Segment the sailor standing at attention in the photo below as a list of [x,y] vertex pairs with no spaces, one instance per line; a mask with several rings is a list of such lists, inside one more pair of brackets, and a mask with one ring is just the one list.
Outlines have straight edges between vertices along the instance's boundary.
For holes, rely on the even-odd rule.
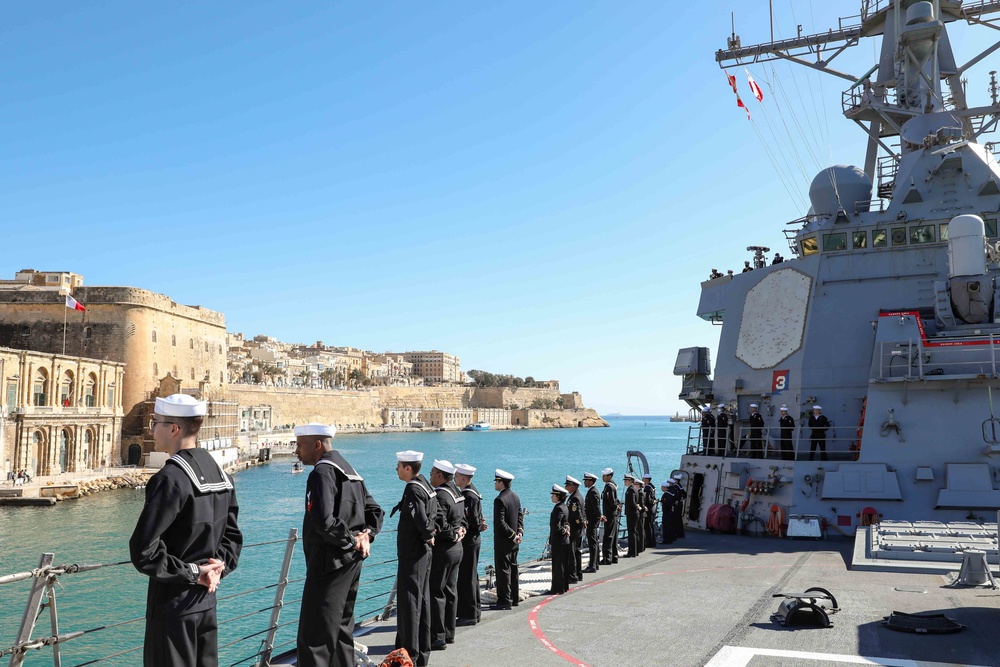
[[673,518],[675,534],[676,538],[685,538],[684,523],[684,518],[685,500],[687,493],[683,487],[682,482],[684,477],[683,473],[675,473],[673,476],[674,492],[677,497],[673,510]]
[[624,498],[624,508],[626,520],[628,543],[628,550],[625,558],[631,558],[636,557],[640,551],[639,531],[643,528],[639,527],[641,506],[639,498],[635,488],[635,479],[631,473],[626,473],[623,478],[625,487]]
[[569,513],[566,501],[568,494],[568,490],[558,485],[553,485],[551,496],[554,506],[550,516],[550,529],[549,542],[551,549],[552,577],[551,588],[545,593],[551,595],[565,593],[569,588],[569,569],[574,561],[569,551],[571,547],[571,533]]
[[566,503],[569,512],[570,542],[569,552],[570,558],[570,566],[567,576],[569,583],[576,583],[583,580],[582,556],[581,551],[583,534],[586,526],[586,520],[584,512],[584,500],[579,491],[580,481],[568,475],[565,481],[565,487],[569,494]]
[[712,414],[710,405],[706,405],[702,409],[701,429],[700,429],[702,448],[703,453],[709,455],[714,455],[715,432],[716,422],[716,417]]
[[763,458],[763,434],[764,422],[763,417],[758,411],[758,404],[754,403],[750,404],[749,427],[749,458]]
[[600,553],[599,530],[601,525],[605,518],[601,513],[600,500],[600,494],[596,488],[597,475],[587,472],[584,475],[584,484],[587,489],[585,500],[586,533],[589,553],[588,567],[582,572],[587,573],[595,573],[599,570]]
[[168,462],[147,482],[144,505],[129,543],[130,558],[136,569],[149,577],[143,659],[144,667],[215,667],[218,663],[218,630],[215,592],[222,578],[236,569],[243,541],[237,522],[238,508],[233,482],[207,450],[197,447],[197,436],[207,410],[206,403],[181,393],[164,398],[156,398],[153,417],[148,424],[155,451],[171,454]]
[[481,545],[481,533],[488,528],[482,513],[482,496],[471,482],[477,468],[467,464],[456,464],[455,483],[462,491],[464,498],[464,508],[467,527],[467,532],[462,541],[463,555],[459,571],[457,621],[457,626],[471,626],[477,624],[481,618],[481,605],[478,567]]
[[676,497],[672,490],[673,489],[672,478],[669,478],[661,484],[661,495],[660,499],[661,509],[661,527],[662,543],[667,544],[672,544],[676,538],[672,519],[673,507]]
[[394,648],[405,648],[417,667],[427,667],[429,659],[431,639],[430,620],[430,586],[431,548],[434,542],[435,522],[437,514],[437,497],[433,488],[420,473],[423,453],[409,450],[397,453],[397,476],[406,483],[400,503],[392,510],[390,517],[400,510],[397,538],[397,631]]
[[646,548],[652,548],[656,545],[655,530],[655,519],[657,504],[657,500],[654,487],[652,481],[652,477],[650,473],[644,473],[642,477],[643,485],[642,490],[642,497],[645,510],[645,530],[644,541]]
[[444,650],[447,644],[454,643],[457,616],[458,578],[463,551],[462,540],[466,533],[466,524],[463,495],[454,482],[455,467],[447,460],[435,460],[429,480],[436,490],[438,505],[435,540],[432,551],[431,586],[431,650]]
[[384,513],[369,493],[363,479],[331,444],[337,430],[333,426],[313,423],[295,427],[296,455],[303,464],[314,467],[307,480],[302,535],[306,566],[306,577],[302,594],[297,641],[298,664],[302,667],[353,667],[355,659],[354,646],[354,611],[363,559],[369,555],[371,543],[381,529]]
[[811,414],[808,421],[808,425],[811,429],[810,440],[810,451],[809,460],[812,461],[814,457],[816,449],[819,448],[820,452],[821,460],[827,461],[826,444],[826,437],[827,431],[832,425],[828,418],[822,414],[822,407],[818,405],[813,405]]
[[517,560],[519,545],[523,538],[524,526],[520,499],[510,488],[515,475],[500,469],[495,470],[495,489],[499,492],[494,501],[494,543],[497,601],[493,608],[500,610],[507,610],[519,604],[519,577]]
[[725,456],[729,439],[730,427],[730,420],[728,412],[724,404],[718,406],[719,413],[716,419],[716,439],[714,455],[719,456]]
[[614,469],[609,467],[602,470],[602,478],[605,484],[602,494],[602,510],[605,529],[603,541],[603,553],[602,564],[613,564],[618,562],[618,531],[620,511],[620,505],[617,493],[617,486],[613,481]]
[[782,405],[780,408],[779,427],[780,431],[780,444],[781,458],[784,460],[794,460],[794,452],[792,444],[792,435],[795,425],[795,421],[788,413],[788,409],[786,405]]

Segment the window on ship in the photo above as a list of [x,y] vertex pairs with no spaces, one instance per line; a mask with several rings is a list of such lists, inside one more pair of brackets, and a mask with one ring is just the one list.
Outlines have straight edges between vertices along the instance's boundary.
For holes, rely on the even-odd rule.
[[943,242],[948,240],[948,222],[942,223],[938,226],[939,230],[938,234],[939,236],[939,240]]
[[867,232],[863,231],[856,231],[852,233],[853,243],[853,249],[863,249],[867,247]]
[[891,235],[892,245],[897,246],[906,245],[907,236],[906,235],[906,227],[899,227],[891,229]]
[[911,227],[909,236],[911,244],[921,244],[930,243],[935,241],[935,229],[933,224],[929,225],[920,225]]
[[802,253],[806,256],[814,254],[818,252],[818,245],[815,237],[808,237],[801,240]]
[[992,238],[996,238],[998,235],[997,218],[984,218],[986,236]]
[[844,250],[847,246],[847,237],[846,233],[832,233],[823,235],[823,252]]
[[883,228],[884,229],[877,229],[873,230],[872,237],[872,247],[887,247],[887,230]]

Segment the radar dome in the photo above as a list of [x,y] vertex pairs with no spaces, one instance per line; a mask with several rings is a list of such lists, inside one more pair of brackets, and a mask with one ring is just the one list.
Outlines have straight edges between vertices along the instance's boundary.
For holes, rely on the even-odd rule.
[[812,210],[818,215],[832,215],[843,209],[847,214],[868,211],[873,187],[871,178],[859,167],[848,165],[837,165],[823,170],[814,178],[810,186],[809,193]]

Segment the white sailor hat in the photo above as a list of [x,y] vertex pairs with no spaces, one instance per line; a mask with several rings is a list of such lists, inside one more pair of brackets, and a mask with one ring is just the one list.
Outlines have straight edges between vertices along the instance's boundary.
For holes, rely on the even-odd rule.
[[455,465],[455,473],[464,475],[473,476],[478,469],[468,464],[460,463]]
[[649,473],[645,473],[642,475],[642,479],[652,479],[652,475]]
[[635,476],[631,473],[626,473],[623,475],[623,479],[635,479]]
[[757,408],[759,407],[757,403],[751,403],[749,407],[753,408]]
[[583,476],[584,480],[590,479],[595,481],[599,478],[594,474],[589,472],[585,472]]
[[565,484],[574,484],[578,486],[580,485],[580,481],[575,478],[571,476],[567,475],[566,477]]
[[434,460],[433,467],[442,472],[448,474],[454,474],[456,470],[456,467],[446,460]]
[[779,409],[780,411],[784,411],[786,412],[788,411],[788,407],[786,405],[782,405]]
[[207,406],[206,402],[198,400],[191,396],[184,394],[174,394],[164,398],[155,398],[154,412],[159,415],[163,416],[189,418],[193,417],[204,416],[207,412]]
[[668,477],[668,480],[661,483],[661,489],[666,489],[670,487],[672,479]]
[[613,468],[609,467],[602,469],[602,475],[612,475],[615,473],[614,472]]
[[495,469],[495,478],[505,480],[512,481],[516,478],[512,474],[501,469]]
[[303,436],[334,437],[336,433],[336,426],[317,423],[310,423],[300,426],[296,426],[293,430],[295,437]]
[[812,409],[817,410],[822,410],[822,406],[818,405],[814,405],[813,404]]
[[568,495],[568,490],[563,487],[553,483],[552,488],[552,493],[557,493],[565,495]]
[[679,473],[679,472],[673,475],[673,479],[677,480],[678,482],[684,479],[683,473]]
[[702,412],[709,412],[711,411],[711,407],[709,406],[705,406],[702,408]]
[[408,463],[421,462],[423,457],[423,453],[411,450],[401,451],[396,453],[396,457],[399,462]]

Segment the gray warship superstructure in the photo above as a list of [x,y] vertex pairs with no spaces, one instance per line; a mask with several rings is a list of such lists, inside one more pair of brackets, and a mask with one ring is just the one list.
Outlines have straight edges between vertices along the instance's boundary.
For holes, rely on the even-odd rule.
[[[681,349],[673,372],[682,378],[681,398],[696,410],[727,408],[733,429],[693,428],[681,468],[692,480],[688,522],[705,527],[711,504],[727,504],[739,510],[741,521],[764,523],[772,513],[800,515],[848,535],[878,519],[955,521],[995,520],[1000,503],[1000,172],[992,146],[977,141],[996,126],[1000,112],[995,73],[991,71],[991,105],[974,108],[967,106],[963,76],[1000,47],[995,43],[964,64],[956,64],[946,26],[959,21],[996,28],[1000,2],[865,0],[858,22],[823,33],[743,48],[735,34],[715,57],[723,69],[780,58],[801,63],[851,82],[843,97],[844,115],[866,131],[868,146],[864,168],[837,165],[820,172],[810,186],[811,209],[786,231],[793,257],[765,267],[757,248],[757,269],[704,281],[697,315],[722,326],[714,375],[707,347]],[[835,71],[830,62],[847,47],[881,36],[880,62],[860,78]],[[833,423],[826,436],[827,460],[811,460],[808,415],[815,404]],[[783,403],[795,421],[792,456],[781,456],[778,418]],[[749,424],[750,404],[757,404],[765,426],[755,433]],[[755,438],[764,441],[758,458]]]

